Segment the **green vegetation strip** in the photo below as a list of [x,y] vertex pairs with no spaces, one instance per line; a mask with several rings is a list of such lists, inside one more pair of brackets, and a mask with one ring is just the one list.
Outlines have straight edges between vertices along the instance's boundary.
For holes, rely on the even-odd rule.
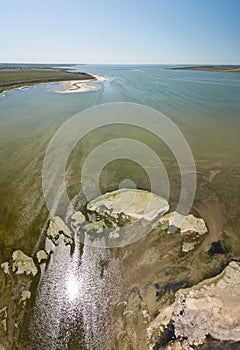
[[46,83],[62,81],[77,80],[92,80],[96,79],[92,75],[85,73],[70,72],[65,70],[59,69],[37,69],[35,68],[31,69],[27,68],[25,69],[0,69],[0,93],[6,90],[17,88],[27,85],[32,85],[40,83]]

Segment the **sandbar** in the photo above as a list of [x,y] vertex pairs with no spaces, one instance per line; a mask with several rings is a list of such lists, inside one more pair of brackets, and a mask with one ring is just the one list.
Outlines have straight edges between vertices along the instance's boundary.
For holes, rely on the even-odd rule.
[[64,83],[64,88],[60,90],[56,90],[57,93],[68,93],[85,92],[97,90],[100,88],[96,85],[91,85],[87,83],[98,82],[102,82],[106,80],[105,78],[96,76],[95,79],[95,80],[90,79],[88,80],[81,80],[77,81],[77,80],[66,81],[62,82]]

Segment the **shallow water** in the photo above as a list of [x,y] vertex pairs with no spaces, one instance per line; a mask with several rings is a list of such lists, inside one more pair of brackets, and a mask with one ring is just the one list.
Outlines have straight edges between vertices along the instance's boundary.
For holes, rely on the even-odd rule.
[[[193,71],[165,70],[161,67],[147,66],[106,66],[102,65],[94,66],[78,66],[78,70],[83,70],[87,72],[105,77],[107,81],[95,84],[99,89],[85,93],[58,94],[54,91],[63,85],[60,83],[37,86],[21,90],[10,91],[0,95],[1,145],[1,152],[5,151],[7,142],[24,143],[24,139],[41,126],[66,119],[82,110],[95,105],[112,102],[135,102],[158,109],[176,123],[184,133],[195,153],[203,154],[208,146],[208,153],[224,152],[229,155],[236,147],[238,140],[237,135],[239,130],[240,106],[240,78],[238,74]],[[223,147],[220,146],[227,140]]]
[[[68,94],[59,94],[55,92],[62,84],[41,85],[21,90],[11,91],[0,95],[0,160],[1,178],[0,196],[2,203],[2,219],[1,228],[5,234],[2,242],[7,245],[9,239],[6,234],[12,225],[17,226],[16,241],[11,240],[12,247],[19,243],[29,229],[29,221],[34,220],[43,209],[44,204],[41,192],[41,169],[43,153],[52,134],[63,122],[78,112],[95,105],[112,102],[133,102],[156,108],[169,117],[181,130],[189,143],[197,164],[204,162],[208,165],[212,164],[221,170],[240,166],[239,154],[240,138],[240,75],[227,73],[201,72],[193,71],[165,70],[163,66],[84,65],[75,68],[82,71],[105,77],[105,82],[96,83],[97,89],[89,92]],[[106,330],[111,323],[109,315],[121,292],[121,262],[113,258],[103,279],[102,270],[102,263],[109,260],[109,251],[84,246],[81,256],[79,242],[76,235],[76,245],[74,253],[70,256],[70,249],[62,243],[57,247],[46,270],[42,269],[42,275],[38,286],[37,295],[30,326],[31,345],[35,350],[77,349],[81,346],[90,349],[102,349],[104,343],[110,336]],[[34,198],[27,212],[20,210],[28,197]],[[17,211],[17,216],[8,218],[6,210]],[[32,250],[37,240],[33,238],[31,244],[24,249]],[[31,183],[34,173],[36,188]],[[14,203],[16,194],[20,203]]]

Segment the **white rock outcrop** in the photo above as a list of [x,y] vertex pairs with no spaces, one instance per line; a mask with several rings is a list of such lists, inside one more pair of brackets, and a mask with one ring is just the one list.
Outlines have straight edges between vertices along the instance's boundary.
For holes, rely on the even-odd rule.
[[[185,220],[179,229],[180,229],[180,233],[184,234],[197,233],[200,235],[202,235],[208,232],[206,225],[203,219],[202,218],[198,218],[191,214],[190,214],[186,216]],[[173,225],[173,219],[175,215],[176,212],[171,212],[171,213],[164,215],[159,221],[164,230],[169,228],[169,226]]]
[[63,234],[64,236],[72,239],[71,231],[69,228],[59,216],[58,216],[51,218],[47,232],[47,237],[52,240],[52,242],[56,245],[60,244],[59,243],[59,238],[60,234]]
[[46,252],[45,250],[39,250],[36,254],[37,259],[39,263],[40,263],[47,260],[49,256]]
[[9,262],[3,262],[1,265],[1,267],[3,270],[5,274],[10,274],[10,270],[11,268]]
[[17,250],[13,252],[12,257],[13,261],[12,266],[12,271],[17,274],[23,274],[30,275],[30,274],[34,276],[38,273],[37,267],[36,267],[32,258],[26,255],[20,250]]
[[31,292],[27,290],[23,291],[22,290],[20,302],[27,302],[25,301],[31,298]]
[[196,285],[191,288],[179,290],[176,294],[176,299],[173,304],[165,308],[161,309],[159,314],[151,324],[149,328],[150,333],[157,329],[160,333],[164,331],[164,327],[171,321],[174,326],[174,332],[178,343],[181,339],[185,339],[185,344],[181,349],[186,349],[192,346],[197,346],[204,343],[208,334],[215,339],[222,341],[240,341],[240,263],[231,262],[224,270],[221,274],[215,277],[204,281]]
[[83,224],[86,220],[86,218],[82,212],[78,211],[76,211],[71,217],[71,218],[73,222],[74,226],[78,226]]
[[132,222],[142,219],[149,221],[153,220],[159,216],[164,214],[169,210],[169,206],[167,200],[159,196],[147,191],[131,189],[122,189],[107,193],[89,202],[86,209],[90,212],[96,213],[101,216],[105,217],[109,216],[117,222],[124,220],[129,220]]
[[186,253],[190,251],[195,249],[197,242],[183,242],[182,245],[182,252],[185,252]]
[[103,230],[106,226],[104,222],[100,220],[100,221],[93,222],[88,224],[85,226],[84,227],[84,231],[88,233],[92,231],[96,231],[94,232],[99,233],[103,232]]
[[64,240],[65,245],[72,245],[73,243],[73,238],[71,237],[66,236],[65,235]]

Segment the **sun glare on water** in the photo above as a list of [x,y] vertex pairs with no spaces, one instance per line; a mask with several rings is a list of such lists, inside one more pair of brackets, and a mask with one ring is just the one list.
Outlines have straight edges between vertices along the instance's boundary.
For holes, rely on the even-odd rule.
[[76,299],[79,293],[79,282],[76,276],[72,275],[68,277],[67,284],[67,295],[69,300],[72,301]]

